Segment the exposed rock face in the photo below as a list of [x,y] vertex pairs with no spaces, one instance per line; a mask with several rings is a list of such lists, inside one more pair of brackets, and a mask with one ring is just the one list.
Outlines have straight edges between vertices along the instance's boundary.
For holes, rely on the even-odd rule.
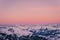
[[31,25],[30,27],[26,26],[25,27],[17,26],[13,27],[15,26],[6,26],[2,27],[1,25],[0,30],[0,40],[60,40],[60,29],[55,28],[48,26],[45,27],[44,25],[44,28],[42,27],[43,28],[39,27],[37,29],[37,26],[33,27],[35,26],[32,27]]

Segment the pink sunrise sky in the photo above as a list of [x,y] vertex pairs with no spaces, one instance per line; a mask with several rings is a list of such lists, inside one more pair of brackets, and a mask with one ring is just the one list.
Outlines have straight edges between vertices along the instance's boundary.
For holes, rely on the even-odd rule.
[[0,24],[18,24],[20,23],[25,24],[23,23],[27,24],[25,23],[30,24],[34,24],[47,23],[60,23],[60,0],[0,0]]

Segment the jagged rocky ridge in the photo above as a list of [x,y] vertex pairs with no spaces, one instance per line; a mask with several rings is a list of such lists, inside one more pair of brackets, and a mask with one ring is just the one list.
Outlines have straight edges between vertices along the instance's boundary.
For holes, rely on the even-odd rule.
[[43,27],[38,26],[40,27],[34,26],[27,27],[23,26],[25,27],[17,26],[0,26],[0,40],[60,40],[60,29],[58,28],[53,28],[48,26],[46,27],[47,26]]

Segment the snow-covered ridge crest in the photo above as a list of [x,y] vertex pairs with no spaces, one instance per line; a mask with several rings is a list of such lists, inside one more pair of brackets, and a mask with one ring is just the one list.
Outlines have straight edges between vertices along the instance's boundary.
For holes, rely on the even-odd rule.
[[[25,36],[30,35],[30,36],[34,33],[30,32],[30,30],[34,31],[34,29],[37,33],[41,28],[44,29],[48,28],[48,30],[51,30],[60,29],[60,28],[55,28],[51,26],[53,25],[46,25],[48,26],[44,25],[43,26],[39,25],[41,26],[35,25],[32,26],[28,25],[30,26],[26,26],[22,25],[24,26],[16,25],[7,25],[9,26],[5,25],[7,26],[0,26],[0,32],[5,33],[9,35],[10,34],[16,34],[18,36],[23,36],[24,35]],[[56,25],[55,24],[55,26],[56,26]]]
[[22,36],[25,35],[23,36],[31,35],[33,34],[24,28],[22,27],[5,27],[7,28],[4,27],[2,28],[0,28],[0,32],[5,33],[9,35],[12,34],[16,34],[18,36]]

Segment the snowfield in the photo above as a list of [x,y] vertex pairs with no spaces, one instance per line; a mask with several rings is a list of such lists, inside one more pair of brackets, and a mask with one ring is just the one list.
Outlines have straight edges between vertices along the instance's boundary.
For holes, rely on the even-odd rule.
[[[33,34],[34,37],[34,35],[39,37],[43,37],[47,39],[48,40],[60,40],[60,27],[55,28],[54,26],[53,28],[54,24],[52,27],[52,25],[44,26],[46,25],[40,26],[42,25],[38,26],[39,25],[33,26],[28,25],[30,26],[28,26],[24,25],[26,26],[21,25],[23,26],[17,25],[18,26],[14,25],[7,25],[3,26],[5,25],[0,25],[0,33],[4,33],[8,35],[11,35],[16,34],[18,36],[16,37],[27,36],[29,35],[30,38]],[[57,25],[55,25],[55,26],[56,26]]]

